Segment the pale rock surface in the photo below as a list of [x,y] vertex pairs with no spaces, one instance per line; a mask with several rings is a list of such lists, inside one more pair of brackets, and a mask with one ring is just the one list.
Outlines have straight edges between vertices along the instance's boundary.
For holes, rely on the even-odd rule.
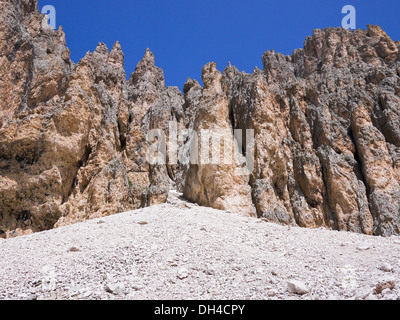
[[[174,300],[186,299],[257,300],[326,300],[331,299],[338,300],[395,300],[400,298],[400,245],[394,241],[399,237],[383,238],[345,232],[282,226],[263,222],[236,214],[193,205],[183,200],[180,193],[170,192],[168,203],[62,227],[52,230],[11,239],[0,239],[0,299],[33,299],[94,300],[101,299],[134,300],[151,299]],[[393,270],[389,273],[378,268],[387,263]],[[288,290],[288,283],[294,284],[295,294]],[[365,251],[356,250],[361,245],[371,247]],[[70,251],[73,246],[80,251]],[[144,226],[139,221],[148,221]]]

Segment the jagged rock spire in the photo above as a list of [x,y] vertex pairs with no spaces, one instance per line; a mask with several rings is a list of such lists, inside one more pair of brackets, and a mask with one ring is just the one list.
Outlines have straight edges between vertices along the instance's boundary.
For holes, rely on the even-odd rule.
[[222,76],[220,72],[220,71],[217,70],[215,62],[209,62],[203,67],[202,72],[202,78],[204,85],[204,89],[213,88],[217,91],[221,91],[221,80]]
[[165,88],[165,80],[163,70],[155,65],[155,58],[153,53],[147,48],[143,57],[141,61],[137,65],[134,73],[130,76],[129,82],[131,86],[138,86],[140,82],[141,84],[146,86],[146,87],[150,85],[160,89]]
[[95,57],[96,57],[104,59],[108,59],[109,53],[109,51],[107,45],[105,43],[101,43],[101,41],[97,46],[93,53]]
[[110,53],[109,58],[109,62],[113,63],[121,67],[125,66],[124,65],[124,55],[119,41],[116,41]]

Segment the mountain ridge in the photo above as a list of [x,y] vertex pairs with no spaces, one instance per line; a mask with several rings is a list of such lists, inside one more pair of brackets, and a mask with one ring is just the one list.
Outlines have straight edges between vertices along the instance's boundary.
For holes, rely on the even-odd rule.
[[[212,61],[202,69],[203,86],[189,78],[181,91],[176,87],[166,87],[163,70],[156,66],[154,56],[149,49],[127,80],[124,68],[124,55],[118,40],[110,51],[102,42],[76,64],[71,61],[62,27],[55,31],[44,27],[35,0],[2,1],[0,9],[0,73],[3,79],[0,86],[0,232],[5,237],[39,231],[166,202],[170,188],[178,188],[188,200],[204,206],[255,216],[274,223],[311,228],[325,227],[329,229],[388,236],[400,233],[400,42],[395,42],[378,26],[369,25],[367,30],[350,31],[340,28],[317,29],[305,40],[304,48],[294,50],[290,56],[267,50],[262,57],[263,70],[256,68],[252,74],[242,72],[230,65],[220,72]],[[214,138],[229,141],[233,155],[240,163],[194,164],[173,161],[178,152],[193,145],[193,137],[182,136],[176,142],[168,140],[177,132],[197,132],[199,139],[206,139],[205,130],[215,130]],[[243,160],[247,152],[239,146],[239,138],[231,133],[235,130],[254,130],[253,171],[243,174]],[[155,141],[154,130],[161,130],[166,136],[166,164],[150,164],[147,157]],[[249,138],[243,135],[242,140],[244,147]]]

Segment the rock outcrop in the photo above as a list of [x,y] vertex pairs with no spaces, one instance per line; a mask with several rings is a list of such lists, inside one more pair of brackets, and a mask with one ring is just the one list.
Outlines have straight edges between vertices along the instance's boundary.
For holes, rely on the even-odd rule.
[[234,120],[233,126],[240,128],[252,128],[256,131],[255,168],[251,176],[252,198],[259,216],[271,221],[287,224],[295,224],[305,227],[321,227],[371,234],[387,235],[399,233],[400,206],[398,164],[399,153],[397,137],[399,114],[399,43],[394,43],[378,26],[369,26],[367,30],[350,31],[339,28],[328,28],[324,30],[315,30],[313,36],[307,38],[303,49],[295,50],[291,57],[267,51],[263,57],[264,71],[256,70],[251,75],[238,72],[233,66],[225,69],[223,77]]
[[[166,88],[162,70],[156,67],[153,54],[148,50],[128,82],[123,68],[124,58],[120,44],[116,43],[111,51],[101,42],[93,53],[89,53],[76,65],[71,62],[62,29],[56,31],[43,27],[42,21],[44,16],[39,14],[36,1],[1,1],[0,43],[1,59],[0,104],[0,231],[7,236],[47,229],[101,216],[165,202],[167,197],[170,181],[167,165],[149,165],[146,160],[147,150],[151,142],[145,137],[152,126],[157,126],[182,117],[182,95],[177,88]],[[170,165],[170,171],[177,170]]]
[[[182,94],[176,87],[166,87],[163,71],[156,66],[154,56],[148,49],[127,81],[124,69],[124,55],[118,41],[111,50],[101,43],[76,64],[71,61],[63,30],[47,29],[35,0],[14,0],[0,2],[0,177],[0,235],[6,237],[39,231],[165,202],[171,188],[178,188],[187,199],[201,205],[258,217],[270,222],[312,228],[323,227],[331,229],[386,236],[400,233],[400,41],[393,42],[379,26],[369,26],[367,30],[352,31],[336,28],[317,30],[305,40],[304,48],[295,50],[290,57],[268,50],[262,57],[264,67],[248,74],[230,65],[221,73],[213,62],[203,68],[203,88],[196,80],[188,79]],[[149,161],[153,152],[161,161]]]
[[210,206],[217,209],[229,210],[251,216],[255,211],[251,197],[251,189],[249,185],[249,176],[242,167],[240,159],[242,151],[235,142],[233,128],[229,118],[229,102],[222,86],[222,75],[216,68],[216,63],[209,63],[203,69],[202,75],[204,88],[200,87],[198,83],[185,86],[185,112],[190,120],[186,126],[197,134],[198,148],[197,160],[190,164],[186,174],[186,179],[184,185],[184,196],[189,200],[204,206]]

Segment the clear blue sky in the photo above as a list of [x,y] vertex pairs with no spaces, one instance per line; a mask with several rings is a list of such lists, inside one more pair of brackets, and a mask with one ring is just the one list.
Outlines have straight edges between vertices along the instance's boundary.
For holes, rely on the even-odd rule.
[[400,0],[308,0],[304,1],[296,0],[112,0],[39,0],[39,9],[46,5],[53,5],[56,9],[56,26],[62,25],[66,34],[67,44],[71,51],[71,58],[76,63],[89,51],[93,51],[99,42],[104,42],[111,49],[116,40],[120,41],[125,57],[125,68],[128,77],[142,57],[147,47],[155,54],[156,64],[164,70],[167,85],[182,88],[188,76],[201,82],[201,69],[208,61],[216,61],[218,69],[222,71],[230,62],[241,70],[251,73],[255,66],[262,68],[261,58],[264,51],[274,49],[285,54],[291,54],[294,49],[302,47],[306,36],[311,35],[314,28],[339,27],[344,16],[341,12],[344,5],[353,5],[357,10],[357,28],[365,29],[367,24],[378,24],[395,40],[400,40]]

